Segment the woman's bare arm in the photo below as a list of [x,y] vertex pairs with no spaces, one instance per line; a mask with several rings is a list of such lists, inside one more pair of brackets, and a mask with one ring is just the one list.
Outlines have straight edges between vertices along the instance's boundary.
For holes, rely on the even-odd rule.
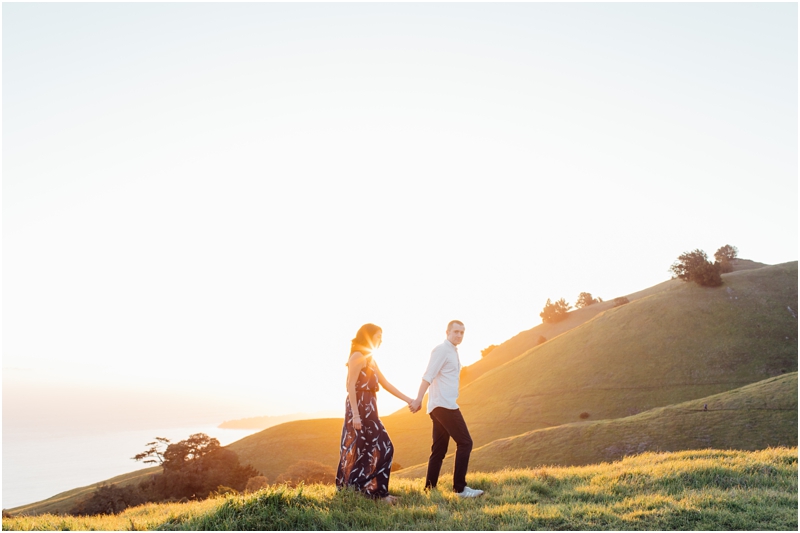
[[386,379],[376,364],[375,365],[375,370],[378,376],[380,385],[386,390],[396,397],[404,401],[409,404],[413,401],[412,399],[401,392],[395,387],[390,383]]

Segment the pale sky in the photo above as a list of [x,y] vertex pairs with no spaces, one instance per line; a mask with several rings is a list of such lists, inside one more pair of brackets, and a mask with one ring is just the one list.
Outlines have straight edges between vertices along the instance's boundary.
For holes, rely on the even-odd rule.
[[[349,341],[363,322],[374,322],[385,330],[378,360],[388,380],[413,397],[432,348],[443,340],[447,321],[460,318],[467,326],[461,359],[466,365],[480,358],[480,350],[536,325],[547,298],[574,301],[582,290],[609,300],[669,280],[668,266],[684,251],[736,245],[743,257],[770,264],[797,260],[798,94],[797,4],[793,3],[613,4],[3,4],[3,419],[45,424],[44,412],[64,423],[95,416],[147,421],[158,410],[199,420],[343,409]],[[380,409],[385,415],[403,405],[381,392]]]

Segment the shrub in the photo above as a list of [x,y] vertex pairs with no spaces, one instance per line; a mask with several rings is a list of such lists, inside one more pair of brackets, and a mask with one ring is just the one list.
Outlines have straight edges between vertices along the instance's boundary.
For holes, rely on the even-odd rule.
[[277,477],[276,483],[280,484],[284,483],[290,486],[294,487],[302,482],[306,484],[322,483],[323,484],[332,484],[335,479],[335,472],[333,468],[316,461],[308,460],[304,460],[296,463],[285,472]]
[[259,475],[249,478],[245,487],[245,492],[255,492],[265,487],[269,486],[268,479],[264,476]]
[[393,472],[401,470],[404,467],[398,463],[393,461],[390,472]]
[[583,412],[578,416],[582,419],[586,419],[589,418],[590,414],[587,412]]
[[537,345],[540,345],[547,341],[547,340],[544,336],[540,335],[537,340]]
[[482,350],[481,351],[481,357],[485,357],[486,356],[496,348],[497,346],[492,344],[488,347]]
[[614,308],[629,303],[629,299],[626,297],[618,297],[613,300],[614,304]]
[[117,485],[106,485],[102,485],[87,498],[76,504],[69,512],[69,514],[80,515],[116,514],[123,511],[127,508],[145,503],[146,499],[140,490],[134,486],[127,486],[121,487]]
[[215,490],[210,493],[211,496],[218,496],[230,494],[236,495],[238,492],[237,490],[227,486],[219,485]]

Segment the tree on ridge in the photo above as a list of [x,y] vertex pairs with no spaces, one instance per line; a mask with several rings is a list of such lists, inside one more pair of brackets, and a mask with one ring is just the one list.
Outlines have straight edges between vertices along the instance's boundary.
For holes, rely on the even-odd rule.
[[669,269],[675,277],[684,281],[693,281],[702,286],[714,287],[722,285],[721,270],[719,263],[712,264],[709,260],[705,252],[699,249],[695,249],[694,251],[682,253]]
[[543,323],[556,323],[566,318],[569,311],[572,307],[564,298],[562,298],[554,303],[548,298],[544,308],[540,315]]
[[733,263],[738,255],[738,249],[734,246],[726,244],[715,252],[714,256],[716,260],[716,263],[720,265],[720,269],[722,273],[733,272]]
[[600,303],[603,301],[602,298],[593,298],[590,292],[581,292],[576,302],[575,307],[578,309],[592,305],[596,303]]

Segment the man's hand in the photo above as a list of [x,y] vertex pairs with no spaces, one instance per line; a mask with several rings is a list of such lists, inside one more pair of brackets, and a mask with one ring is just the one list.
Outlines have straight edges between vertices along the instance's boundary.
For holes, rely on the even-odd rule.
[[418,412],[421,408],[422,400],[418,398],[413,401],[409,404],[409,410],[413,413],[414,413]]

